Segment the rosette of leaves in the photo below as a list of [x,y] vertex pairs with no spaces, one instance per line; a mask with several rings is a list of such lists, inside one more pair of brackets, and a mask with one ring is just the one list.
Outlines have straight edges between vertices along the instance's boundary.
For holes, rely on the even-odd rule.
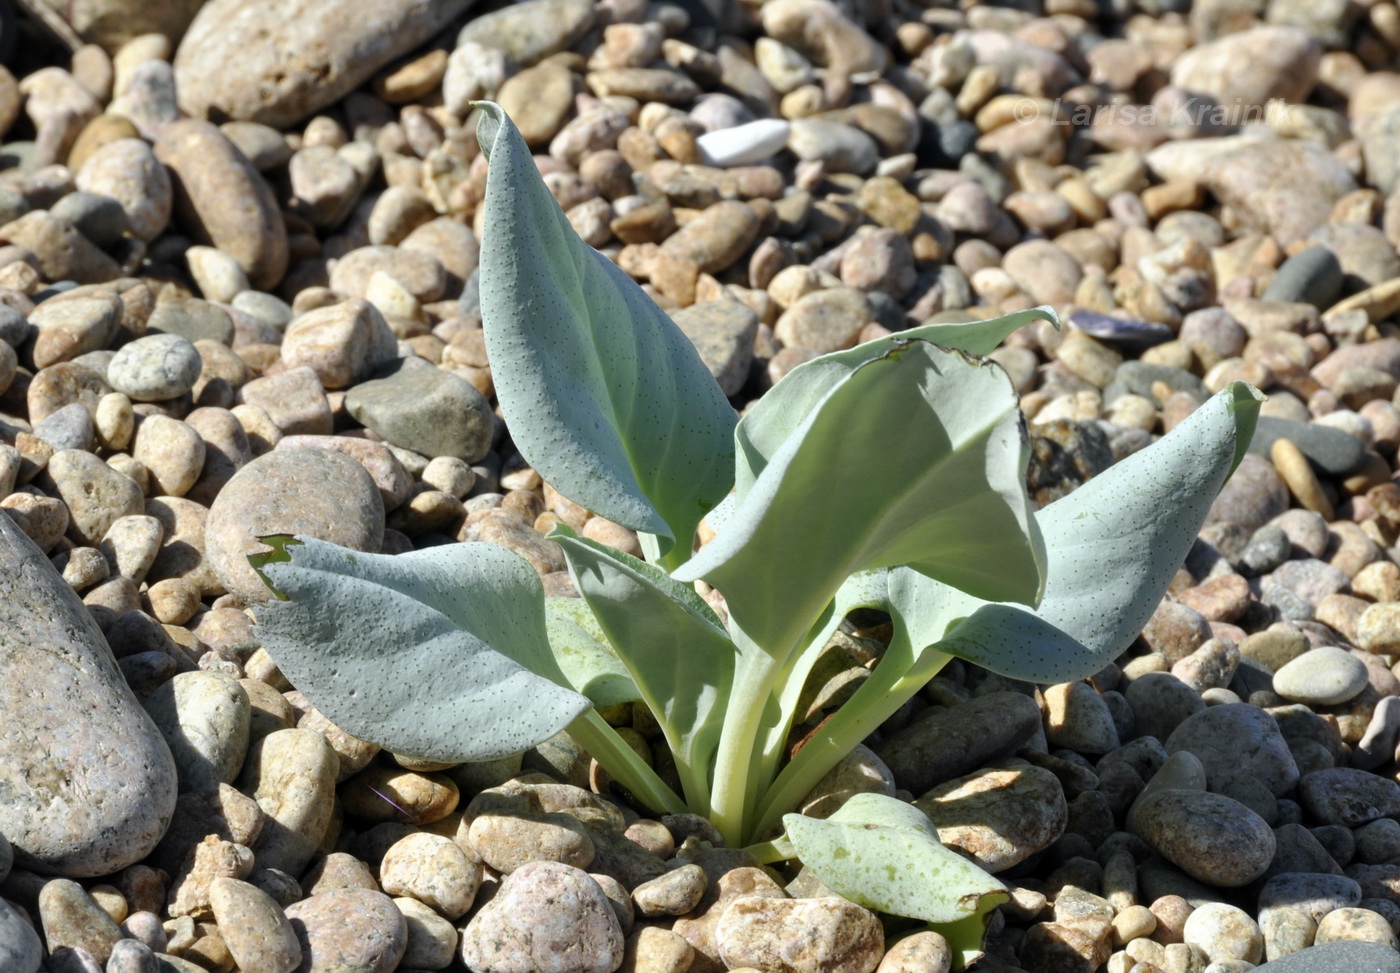
[[[858,795],[824,822],[792,813],[815,784],[955,656],[1016,679],[1049,684],[1090,676],[1126,649],[1153,611],[1251,437],[1261,396],[1242,382],[1227,386],[1170,433],[1049,506],[1036,510],[1026,494],[1027,436],[1015,391],[1000,368],[982,357],[1019,326],[1056,317],[1048,307],[966,324],[924,325],[799,365],[739,419],[687,338],[626,274],[579,239],[545,186],[518,131],[497,105],[481,102],[478,139],[490,162],[480,265],[482,320],[498,397],[519,453],[565,497],[640,533],[645,560],[556,528],[579,598],[546,597],[536,572],[508,549],[469,542],[391,556],[357,553],[310,539],[279,537],[254,564],[281,599],[257,610],[260,637],[284,673],[336,725],[394,751],[447,762],[491,760],[527,749],[566,729],[633,797],[654,811],[705,814],[732,845],[752,844],[769,858],[796,856],[834,890],[873,909],[932,922],[965,957],[978,947],[987,912],[1006,897],[1000,882],[942,846],[923,812],[886,795]],[[889,613],[893,639],[870,676],[790,760],[788,742],[806,678],[843,617],[862,606]],[[677,794],[597,714],[626,700],[646,703],[660,726],[682,784]],[[695,591],[702,579],[724,596],[723,616]],[[698,552],[693,541],[703,518],[715,534]]]

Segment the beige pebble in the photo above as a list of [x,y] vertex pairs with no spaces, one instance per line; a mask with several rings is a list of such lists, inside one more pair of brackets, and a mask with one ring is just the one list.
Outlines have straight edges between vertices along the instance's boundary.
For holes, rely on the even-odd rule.
[[1324,520],[1330,522],[1336,518],[1333,507],[1306,457],[1298,446],[1290,440],[1280,438],[1273,443],[1270,456],[1274,466],[1291,493],[1301,506],[1320,515]]

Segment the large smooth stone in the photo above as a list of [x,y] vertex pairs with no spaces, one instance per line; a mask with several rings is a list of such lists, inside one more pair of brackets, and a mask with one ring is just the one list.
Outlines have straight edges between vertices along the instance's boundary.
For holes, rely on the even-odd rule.
[[0,660],[0,713],[6,714],[6,732],[0,735],[0,831],[13,843],[17,865],[34,871],[73,877],[108,875],[140,860],[155,847],[172,818],[177,790],[176,768],[168,747],[125,681],[100,630],[79,599],[43,555],[8,517],[0,517],[0,631],[5,632]]
[[395,58],[421,45],[471,5],[472,0],[342,0],[333,4],[320,0],[212,0],[199,12],[180,46],[173,63],[180,107],[194,117],[256,121],[277,128],[287,127],[350,93]]
[[270,599],[271,593],[246,560],[247,555],[267,550],[256,538],[276,534],[295,534],[309,536],[355,550],[378,553],[384,529],[383,502],[372,478],[356,460],[336,451],[307,449],[270,452],[243,466],[227,483],[211,507],[205,530],[206,559],[228,591],[253,604]]

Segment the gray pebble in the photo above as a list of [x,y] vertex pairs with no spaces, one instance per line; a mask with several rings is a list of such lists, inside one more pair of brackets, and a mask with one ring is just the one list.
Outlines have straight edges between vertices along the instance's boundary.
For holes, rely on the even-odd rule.
[[915,793],[922,793],[937,784],[965,774],[993,760],[1013,752],[1041,729],[1041,713],[1033,699],[1017,693],[1000,692],[987,694],[947,710],[930,715],[894,734],[874,749],[890,769],[898,786]]
[[115,944],[107,964],[105,973],[158,973],[159,965],[154,951],[147,945],[134,939],[123,939]]
[[1323,646],[1307,652],[1277,670],[1273,682],[1273,690],[1285,699],[1313,706],[1327,706],[1343,703],[1359,694],[1368,685],[1368,672],[1361,660],[1341,648],[1334,646]]
[[1308,773],[1298,783],[1299,802],[1317,820],[1323,823],[1353,826],[1400,814],[1400,783],[1356,768],[1337,767]]
[[1244,770],[1259,778],[1275,795],[1286,795],[1298,782],[1298,768],[1276,723],[1267,713],[1247,704],[1228,704],[1211,707],[1184,720],[1165,742],[1168,753],[1186,750],[1198,757],[1209,775],[1232,770]]
[[428,457],[455,456],[471,464],[478,461],[488,453],[494,433],[494,420],[489,403],[470,383],[454,374],[434,367],[412,367],[401,364],[384,377],[356,385],[346,396],[345,407],[355,418],[394,445],[409,449]]
[[192,343],[180,334],[151,334],[122,346],[108,367],[107,378],[114,389],[124,393],[134,401],[143,402],[163,401],[179,397],[192,389],[203,367],[202,359]]
[[20,866],[79,876],[107,875],[139,860],[149,853],[168,825],[176,797],[176,771],[166,746],[126,685],[102,634],[79,599],[10,518],[0,516],[0,629],[6,633],[6,651],[0,654],[0,710],[8,714],[7,732],[0,736],[0,767],[7,768],[8,791],[0,806],[0,830],[11,840]]
[[1358,973],[1364,969],[1368,973],[1400,973],[1400,954],[1392,946],[1376,943],[1340,942],[1313,946],[1255,968],[1262,973]]
[[1224,796],[1196,790],[1165,790],[1145,798],[1133,812],[1134,825],[1145,840],[1164,856],[1193,877],[1212,886],[1238,887],[1251,882],[1267,869],[1276,852],[1276,838],[1266,822],[1243,804]]
[[0,968],[10,973],[37,973],[43,958],[43,945],[38,934],[9,902],[0,898]]

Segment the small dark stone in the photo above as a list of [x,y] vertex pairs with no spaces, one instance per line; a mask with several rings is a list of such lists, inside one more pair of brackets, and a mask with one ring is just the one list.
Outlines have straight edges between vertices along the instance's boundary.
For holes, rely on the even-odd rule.
[[1034,427],[1031,437],[1032,453],[1027,475],[1027,484],[1032,497],[1042,506],[1068,494],[1091,478],[1107,469],[1114,461],[1113,450],[1103,430],[1097,424],[1067,420],[1057,420]]
[[1315,466],[1327,474],[1345,476],[1356,470],[1367,458],[1363,444],[1354,437],[1337,429],[1270,416],[1259,416],[1255,435],[1249,447],[1249,451],[1268,456],[1275,440],[1285,438],[1293,441]]
[[1333,251],[1325,246],[1314,246],[1291,257],[1280,266],[1262,296],[1262,300],[1311,304],[1321,310],[1329,309],[1340,297],[1342,284],[1342,268]]

